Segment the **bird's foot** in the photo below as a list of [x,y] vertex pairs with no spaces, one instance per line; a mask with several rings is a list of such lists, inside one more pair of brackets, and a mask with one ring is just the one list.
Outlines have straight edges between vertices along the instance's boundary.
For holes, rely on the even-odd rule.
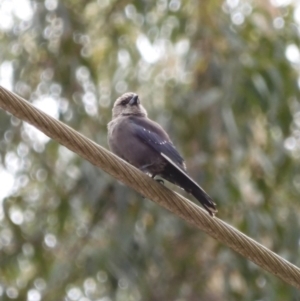
[[152,174],[151,178],[152,176],[152,180],[153,179],[159,183],[163,185],[164,185],[164,181],[163,180],[158,178],[159,179],[155,178],[156,174]]
[[156,179],[154,180],[163,185],[164,185],[164,181],[161,179]]

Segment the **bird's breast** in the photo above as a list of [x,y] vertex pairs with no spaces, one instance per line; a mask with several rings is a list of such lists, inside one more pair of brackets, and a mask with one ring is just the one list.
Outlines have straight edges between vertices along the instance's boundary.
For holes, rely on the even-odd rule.
[[156,168],[160,169],[160,163],[163,163],[164,161],[151,147],[140,140],[136,135],[130,119],[123,118],[122,120],[112,121],[108,124],[108,143],[111,151],[131,164],[138,168],[143,169],[147,165],[147,170],[151,173],[155,173],[150,169]]

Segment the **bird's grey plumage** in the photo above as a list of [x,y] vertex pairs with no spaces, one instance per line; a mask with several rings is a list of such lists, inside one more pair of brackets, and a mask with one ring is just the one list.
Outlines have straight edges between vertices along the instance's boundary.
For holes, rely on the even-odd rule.
[[151,120],[147,116],[147,112],[141,104],[137,94],[129,92],[118,98],[114,104],[112,121],[108,125],[108,141],[110,149],[117,155],[136,167],[154,176],[159,175],[169,181],[179,186],[196,197],[210,214],[213,215],[217,212],[215,204],[202,188],[187,175],[184,161],[167,134],[160,125]]

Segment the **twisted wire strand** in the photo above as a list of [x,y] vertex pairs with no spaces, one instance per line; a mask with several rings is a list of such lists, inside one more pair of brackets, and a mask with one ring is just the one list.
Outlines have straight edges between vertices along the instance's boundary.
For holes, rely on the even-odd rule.
[[18,118],[31,124],[40,130],[48,136],[103,170],[126,185],[132,188],[144,196],[160,205],[208,234],[267,271],[289,284],[300,289],[300,269],[294,265],[260,244],[218,218],[213,218],[204,210],[187,199],[161,185],[142,172],[68,126],[41,111],[22,98],[0,86],[0,107]]

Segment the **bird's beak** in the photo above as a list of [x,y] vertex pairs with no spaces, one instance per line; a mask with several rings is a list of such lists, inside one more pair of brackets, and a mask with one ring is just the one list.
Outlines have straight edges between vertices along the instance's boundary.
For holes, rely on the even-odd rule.
[[134,95],[136,96],[133,96],[129,102],[130,107],[131,106],[136,105],[140,103],[138,96],[139,95]]

